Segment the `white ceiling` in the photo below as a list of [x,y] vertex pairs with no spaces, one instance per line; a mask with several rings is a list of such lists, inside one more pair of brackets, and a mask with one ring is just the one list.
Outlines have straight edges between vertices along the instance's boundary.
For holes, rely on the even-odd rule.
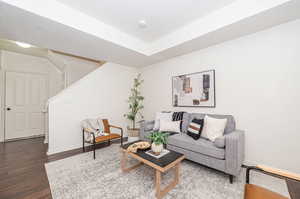
[[[210,0],[215,3],[209,5],[216,9],[213,11],[199,13],[202,17],[197,18],[187,10],[182,16],[189,15],[190,19],[179,20],[180,16],[176,18],[180,23],[176,23],[168,18],[178,12],[182,12],[181,7],[187,8],[192,5],[192,0],[183,0],[172,4],[170,0],[160,0],[169,2],[169,7],[162,3],[167,9],[165,17],[162,9],[158,11],[161,19],[153,17],[156,12],[150,13],[156,7],[144,7],[148,16],[152,16],[158,24],[163,28],[168,25],[168,20],[172,25],[173,29],[166,33],[155,27],[159,33],[147,33],[143,38],[149,37],[150,34],[157,34],[155,40],[142,40],[136,36],[134,28],[129,28],[138,26],[133,16],[138,17],[136,13],[128,17],[129,10],[125,8],[127,14],[121,13],[111,18],[113,22],[101,21],[85,13],[79,11],[54,0],[0,0],[0,38],[29,43],[39,47],[51,49],[89,58],[122,64],[127,66],[142,67],[197,50],[201,49],[249,34],[269,28],[276,25],[300,18],[300,0],[236,0],[224,7],[217,9],[216,6],[225,4],[217,4],[215,0]],[[114,11],[106,12],[111,14],[115,12],[116,6],[124,7],[121,3],[126,0],[114,1],[116,5],[109,8]],[[131,22],[136,24],[115,25],[124,18],[127,23]],[[150,0],[138,0],[146,4],[158,6],[155,2],[149,4]],[[199,5],[200,0],[195,0],[193,5]],[[94,1],[90,0],[84,2],[91,5]],[[145,31],[151,28],[151,22]],[[106,2],[106,0],[99,0],[99,2]],[[174,13],[168,10],[175,9]],[[136,7],[141,6],[140,2]],[[186,6],[183,2],[188,2]],[[194,12],[195,8],[190,8]],[[121,11],[122,7],[117,9]],[[129,0],[135,2],[137,0]]]
[[[236,0],[88,0],[57,0],[60,2],[99,20],[107,24],[115,27],[128,34],[138,38],[147,42],[155,40],[168,33],[172,32],[177,29],[192,22],[193,21],[225,6]],[[138,20],[146,20],[147,24],[147,28],[142,29],[138,27]]]

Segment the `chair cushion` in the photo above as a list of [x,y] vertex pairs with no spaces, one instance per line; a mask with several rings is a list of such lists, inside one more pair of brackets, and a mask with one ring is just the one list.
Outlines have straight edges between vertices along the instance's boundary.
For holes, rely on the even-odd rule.
[[283,196],[279,194],[266,189],[256,185],[250,184],[246,184],[245,187],[244,199],[288,199],[288,198]]
[[95,141],[96,143],[106,141],[113,139],[121,138],[122,137],[118,134],[115,134],[111,133],[111,134],[104,136],[100,136],[95,138]]
[[175,146],[188,150],[199,153],[216,158],[221,159],[225,159],[225,149],[223,148],[217,148],[211,141],[201,138],[197,140],[195,140],[189,136],[185,134],[178,134],[168,137],[167,143],[171,145]]

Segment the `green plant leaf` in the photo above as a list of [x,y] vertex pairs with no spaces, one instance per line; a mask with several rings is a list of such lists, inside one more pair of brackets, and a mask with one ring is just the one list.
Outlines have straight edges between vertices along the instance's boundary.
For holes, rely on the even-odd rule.
[[145,136],[153,142],[158,145],[161,144],[166,144],[167,142],[167,140],[168,134],[164,132],[160,132],[156,131],[149,134],[151,135],[147,136]]

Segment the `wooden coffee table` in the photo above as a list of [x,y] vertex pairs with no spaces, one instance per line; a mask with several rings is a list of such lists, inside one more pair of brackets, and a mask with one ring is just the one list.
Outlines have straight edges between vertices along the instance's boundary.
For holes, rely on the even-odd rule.
[[[156,197],[160,199],[161,198],[172,189],[179,183],[180,169],[180,165],[181,161],[186,157],[182,154],[178,153],[174,151],[169,150],[170,152],[162,157],[161,158],[157,158],[153,157],[150,155],[146,154],[146,150],[139,150],[135,153],[127,152],[126,149],[132,144],[136,142],[134,142],[123,145],[121,148],[122,155],[121,164],[121,168],[123,172],[128,172],[138,167],[143,164],[145,164],[155,169],[156,183],[155,181],[156,193]],[[174,168],[174,175],[175,173],[174,179],[171,183],[164,188],[162,190],[161,185],[161,179],[162,181],[161,173],[163,173],[167,171],[173,168]],[[129,156],[139,161],[139,163],[138,164],[127,167],[127,163],[128,157]]]

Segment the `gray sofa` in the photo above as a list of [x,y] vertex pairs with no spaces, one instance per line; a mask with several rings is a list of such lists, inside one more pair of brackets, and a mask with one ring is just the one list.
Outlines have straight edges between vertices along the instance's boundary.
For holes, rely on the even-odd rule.
[[[231,184],[234,178],[233,177],[238,175],[241,169],[244,159],[244,150],[245,144],[244,131],[235,129],[235,121],[233,116],[229,115],[219,115],[196,113],[184,113],[183,117],[182,126],[182,133],[175,134],[168,137],[167,147],[168,149],[176,151],[185,155],[187,159],[218,170],[224,172],[229,175]],[[225,129],[224,136],[217,138],[214,142],[201,138],[199,140],[195,140],[186,134],[187,129],[190,122],[195,118],[199,119],[203,119],[205,115],[220,119],[227,118],[227,124]],[[150,134],[153,130],[154,125],[154,121],[145,121],[141,124],[140,135],[140,139],[147,140],[146,136]]]

